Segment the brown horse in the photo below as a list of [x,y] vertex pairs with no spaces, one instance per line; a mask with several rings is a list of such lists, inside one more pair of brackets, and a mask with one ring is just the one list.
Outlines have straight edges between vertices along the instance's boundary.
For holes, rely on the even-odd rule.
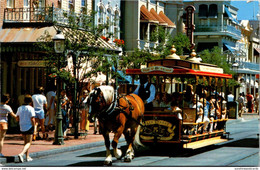
[[90,92],[88,100],[90,118],[94,116],[98,118],[100,130],[103,136],[105,141],[106,151],[106,158],[104,164],[107,165],[112,165],[112,156],[110,152],[110,144],[109,133],[112,132],[114,133],[114,137],[112,143],[114,154],[117,159],[121,158],[122,154],[121,150],[117,148],[118,140],[123,133],[128,146],[124,159],[125,162],[129,162],[133,159],[134,155],[133,144],[135,137],[139,139],[139,135],[137,134],[137,130],[140,125],[141,120],[144,112],[144,104],[141,98],[134,94],[123,96],[118,97],[116,92],[112,86],[100,86],[95,88]]

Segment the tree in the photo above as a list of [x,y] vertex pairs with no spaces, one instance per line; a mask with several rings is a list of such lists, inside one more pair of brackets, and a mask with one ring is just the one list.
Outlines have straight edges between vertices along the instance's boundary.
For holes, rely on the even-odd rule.
[[[86,80],[90,81],[92,77],[97,77],[97,74],[101,72],[109,74],[112,73],[110,69],[113,64],[114,66],[117,59],[116,48],[107,44],[109,46],[104,46],[104,40],[101,38],[103,31],[110,26],[106,24],[95,26],[94,21],[95,12],[93,12],[89,15],[70,13],[72,12],[64,12],[63,17],[68,19],[68,23],[54,23],[55,30],[61,30],[65,37],[65,50],[59,59],[54,52],[52,38],[48,32],[45,32],[38,40],[36,46],[46,53],[45,62],[46,60],[46,67],[49,68],[50,73],[49,76],[51,78],[55,78],[59,77],[67,86],[70,92],[74,92],[73,95],[73,108],[74,116],[75,138],[77,138],[77,131],[78,113],[77,109],[79,109],[78,102],[79,96],[84,85],[83,82]],[[57,66],[58,60],[60,60],[62,67],[60,70]],[[68,69],[67,62],[68,60],[71,61],[71,67]]]
[[[232,74],[234,78],[235,76],[235,72],[230,69],[232,65],[227,62],[227,59],[223,53],[222,53],[220,48],[216,46],[211,51],[207,49],[201,52],[199,55],[201,58],[203,63],[207,63],[216,65],[221,68],[223,68],[224,73],[228,74]],[[228,85],[231,86],[238,86],[240,85],[236,80],[232,79],[228,81]]]

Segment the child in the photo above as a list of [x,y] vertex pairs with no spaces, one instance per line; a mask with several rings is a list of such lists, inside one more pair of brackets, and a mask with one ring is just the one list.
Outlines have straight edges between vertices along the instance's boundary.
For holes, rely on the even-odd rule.
[[28,162],[33,160],[29,155],[29,149],[31,145],[32,141],[32,137],[34,133],[35,119],[35,111],[33,107],[32,106],[32,99],[31,95],[26,95],[24,99],[24,105],[20,106],[17,111],[16,115],[17,117],[17,121],[19,121],[20,126],[20,130],[23,136],[24,140],[24,147],[21,153],[19,154],[18,155],[19,161],[21,162],[25,161],[23,159],[24,154],[26,154],[26,161],[28,161]]
[[5,94],[1,96],[0,113],[0,157],[1,157],[5,156],[2,154],[2,150],[4,142],[4,140],[8,127],[8,115],[9,113],[12,117],[16,118],[16,116],[13,112],[13,111],[9,105],[6,104],[8,103],[10,99],[9,94]]

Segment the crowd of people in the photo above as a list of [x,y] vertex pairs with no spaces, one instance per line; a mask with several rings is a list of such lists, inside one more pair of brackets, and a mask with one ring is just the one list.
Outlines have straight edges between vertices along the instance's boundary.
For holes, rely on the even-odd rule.
[[[0,157],[3,157],[2,150],[4,143],[4,139],[6,135],[8,128],[8,118],[10,114],[19,124],[19,128],[22,135],[24,139],[24,147],[22,151],[18,156],[20,162],[24,162],[24,155],[26,161],[30,161],[34,160],[29,156],[29,149],[31,145],[32,141],[39,140],[46,140],[48,137],[48,132],[55,130],[55,122],[56,108],[58,103],[55,86],[50,86],[46,95],[43,87],[38,87],[32,95],[25,91],[18,98],[18,102],[19,106],[15,114],[12,108],[8,104],[10,100],[9,94],[4,94],[1,96],[0,115]],[[65,139],[69,127],[73,122],[73,116],[71,113],[72,103],[66,93],[66,90],[61,90],[60,96],[60,100],[61,112],[63,118],[62,123],[62,128]],[[87,102],[88,91],[84,90],[79,100],[80,106],[80,111],[79,109],[80,117],[80,130],[89,131],[89,122],[88,118],[86,100]],[[95,129],[95,133],[97,133],[97,129]]]

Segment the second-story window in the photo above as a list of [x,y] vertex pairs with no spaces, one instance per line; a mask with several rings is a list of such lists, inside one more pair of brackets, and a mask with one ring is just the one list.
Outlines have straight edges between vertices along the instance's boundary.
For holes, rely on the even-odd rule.
[[14,0],[7,0],[7,4],[6,7],[9,8],[14,8]]
[[119,38],[119,32],[120,34],[119,25],[120,27],[119,22],[119,12],[117,11],[115,11],[114,24],[114,36],[115,38]]
[[107,19],[106,17],[107,20],[106,21],[108,25],[108,28],[107,33],[109,34],[113,34],[113,28],[112,30],[113,26],[112,21],[113,17],[112,19],[112,15],[111,11],[112,13],[111,9],[107,9]]
[[199,6],[199,17],[204,17],[202,18],[207,17],[208,17],[208,6],[204,4],[203,4]]
[[209,17],[217,18],[218,14],[218,8],[216,4],[211,4],[209,7]]
[[87,14],[87,5],[86,0],[81,0],[81,11],[83,14]]
[[101,24],[103,24],[104,20],[104,10],[102,6],[100,6],[98,12],[98,25]]
[[70,12],[74,12],[74,0],[69,0],[69,10]]

